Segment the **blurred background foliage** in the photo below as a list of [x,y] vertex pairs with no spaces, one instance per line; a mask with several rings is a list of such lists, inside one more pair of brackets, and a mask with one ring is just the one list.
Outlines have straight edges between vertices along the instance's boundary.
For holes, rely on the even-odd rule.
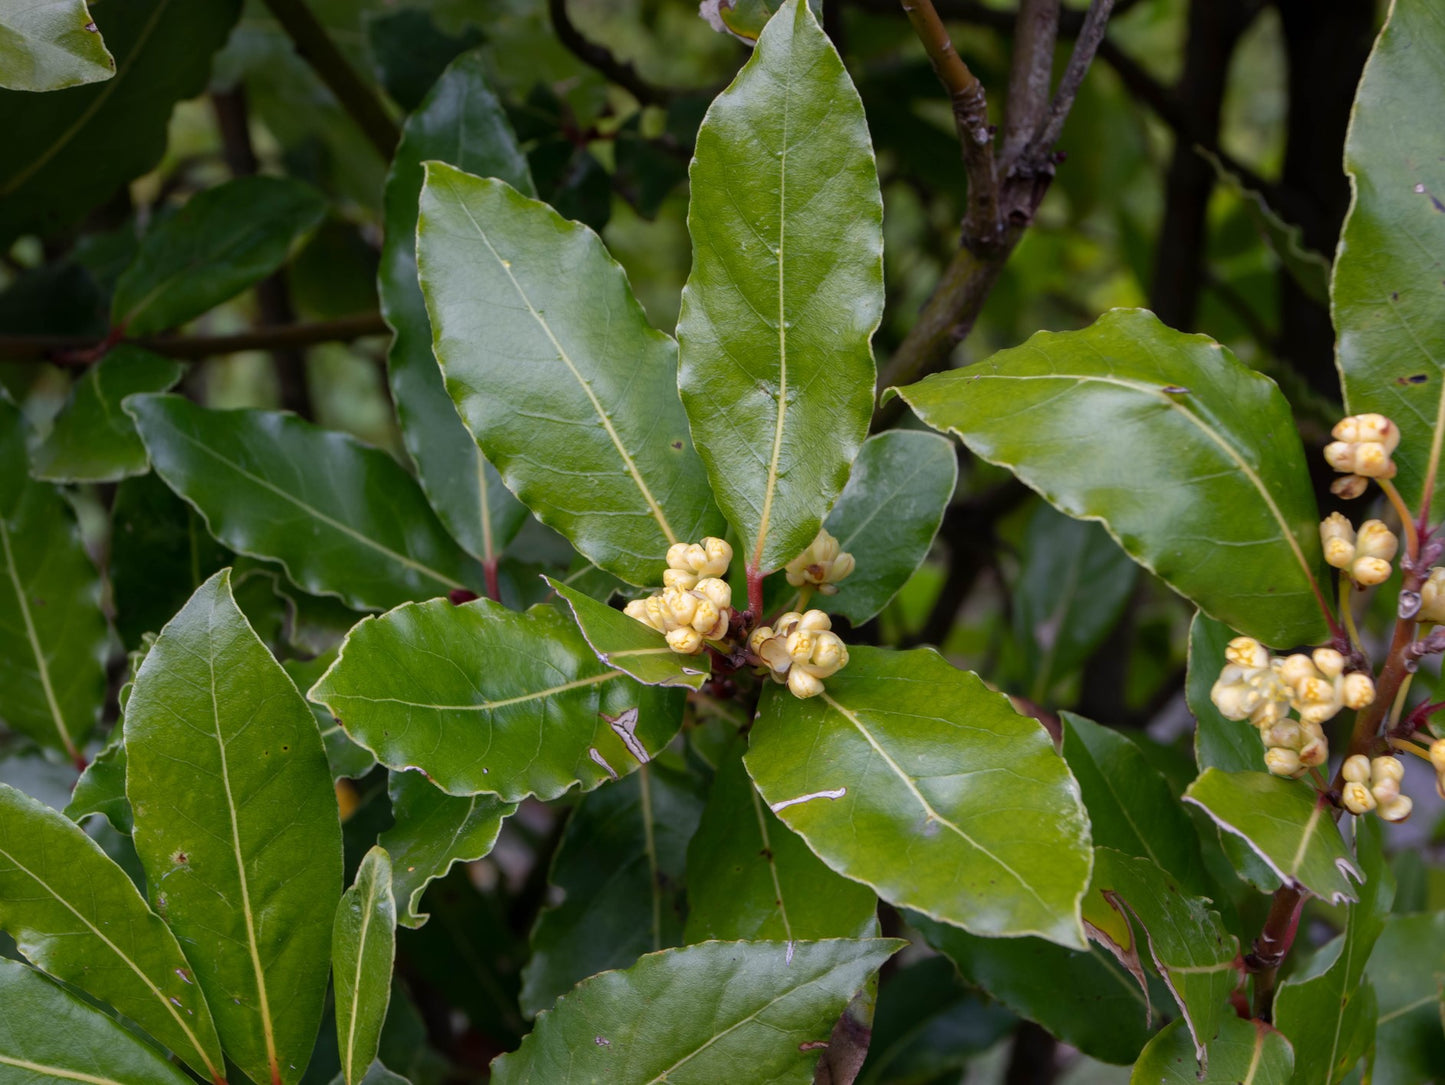
[[[1351,99],[1384,7],[1369,0],[1118,0],[1107,38],[1065,125],[1057,178],[952,364],[965,365],[1041,330],[1082,328],[1111,306],[1147,306],[1174,327],[1205,332],[1281,383],[1312,450],[1339,411],[1331,326],[1321,290],[1350,193],[1339,162]],[[104,183],[114,147],[137,142],[141,108],[96,134],[87,152],[100,180],[58,220],[0,214],[0,381],[43,439],[71,386],[77,342],[104,338],[110,293],[138,242],[195,194],[240,174],[279,174],[303,180],[327,197],[327,216],[277,275],[178,329],[188,339],[230,335],[254,328],[361,318],[357,338],[188,358],[182,389],[210,407],[284,407],[404,457],[388,395],[376,286],[387,159],[259,0],[246,0],[195,93],[170,109],[162,155]],[[656,326],[672,331],[689,265],[687,163],[701,114],[749,54],[746,42],[713,29],[690,0],[308,0],[320,25],[397,124],[456,55],[477,49],[526,149],[541,197],[602,233]],[[1190,718],[1182,696],[1190,608],[1134,566],[1098,526],[1065,520],[1000,471],[961,454],[960,487],[929,561],[859,641],[938,644],[950,658],[1049,713],[1067,709],[1136,733],[1158,768],[1181,789],[1192,775]],[[401,936],[397,998],[381,1057],[416,1082],[482,1079],[488,1059],[514,1046],[528,1026],[516,1004],[529,930],[546,898],[548,863],[561,834],[554,810],[526,805],[487,860],[459,867],[426,897],[433,921]],[[881,365],[904,337],[957,245],[967,189],[947,100],[908,22],[894,0],[822,0],[821,15],[862,94],[878,156],[885,209],[887,308],[874,346]],[[1046,1034],[966,989],[938,957],[888,965],[866,1082],[1126,1081],[1128,1071],[1077,1058],[1055,1079],[1030,1052],[1054,1050]],[[186,599],[191,580],[229,559],[154,475],[67,489],[101,569],[123,647],[133,650]],[[263,635],[298,674],[318,672],[355,616],[333,601],[305,597],[263,562],[241,558],[237,594]],[[991,115],[1000,118],[1015,15],[1005,0],[937,0],[957,50],[989,90]],[[1439,807],[1411,823],[1421,851],[1400,856],[1398,911],[1445,906],[1439,854]],[[75,774],[0,730],[0,777],[62,807]],[[348,839],[368,843],[389,820],[384,774],[347,785]],[[532,563],[569,562],[566,543],[531,524],[522,551]],[[1083,7],[1066,3],[1055,71],[1061,71]],[[39,97],[0,91],[0,118],[23,118]],[[1322,942],[1339,920],[1319,906],[1312,934]],[[133,18],[128,0],[95,0],[104,31],[109,8]],[[1258,911],[1268,900],[1240,884],[1239,908]],[[328,1058],[319,1054],[307,1081],[329,1079]],[[766,0],[750,0],[730,14],[745,22]],[[530,584],[530,568],[515,567],[503,583]],[[113,697],[125,675],[123,660],[113,665]]]

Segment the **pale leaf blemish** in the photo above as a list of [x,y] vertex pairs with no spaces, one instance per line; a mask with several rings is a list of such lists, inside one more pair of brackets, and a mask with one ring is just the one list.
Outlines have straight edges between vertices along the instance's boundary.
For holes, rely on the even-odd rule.
[[635,734],[639,716],[639,710],[633,706],[615,717],[608,716],[604,712],[600,714],[618,736],[629,753],[641,764],[650,762],[650,756]]
[[588,751],[590,759],[605,771],[611,779],[615,780],[619,779],[618,774],[605,759],[598,749],[590,746]]
[[601,1035],[597,1035],[594,1039],[595,1044],[600,1047],[610,1047],[610,1041]]
[[804,795],[770,804],[770,811],[777,813],[788,807],[808,802],[817,799],[823,798],[834,800],[844,797],[846,793],[846,786],[835,789],[828,789],[810,793]]

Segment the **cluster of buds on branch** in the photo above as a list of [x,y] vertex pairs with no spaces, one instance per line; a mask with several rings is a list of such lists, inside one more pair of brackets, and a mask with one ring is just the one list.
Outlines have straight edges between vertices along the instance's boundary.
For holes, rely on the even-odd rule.
[[[663,634],[670,649],[682,655],[697,655],[710,648],[737,663],[741,657],[733,655],[755,615],[737,613],[732,606],[732,590],[724,579],[734,557],[731,545],[724,540],[710,537],[698,543],[677,543],[667,550],[663,590],[628,603],[623,613]],[[846,665],[849,653],[841,638],[831,628],[831,617],[821,610],[784,613],[771,624],[755,627],[746,641],[751,663],[761,664],[772,677],[801,699],[816,696],[824,691],[823,681]],[[835,583],[854,571],[854,557],[841,551],[837,540],[824,529],[798,558],[786,565],[788,583],[827,594],[836,591]]]
[[1381,520],[1367,520],[1357,532],[1343,514],[1334,512],[1320,524],[1320,532],[1326,561],[1330,566],[1343,570],[1355,584],[1363,587],[1381,584],[1390,577],[1392,568],[1390,563],[1398,551],[1399,540]]
[[1345,475],[1331,486],[1332,492],[1344,498],[1356,498],[1364,493],[1370,479],[1387,480],[1394,477],[1397,469],[1391,457],[1400,440],[1400,431],[1391,420],[1380,414],[1369,413],[1345,418],[1333,427],[1332,436],[1336,439],[1325,447],[1324,456],[1330,466]]
[[1400,784],[1403,779],[1404,769],[1399,759],[1393,756],[1382,756],[1371,759],[1363,755],[1354,755],[1346,759],[1341,771],[1344,782],[1341,794],[1342,805],[1353,814],[1360,815],[1373,811],[1386,821],[1401,822],[1409,817],[1413,807],[1410,797],[1401,793]]
[[773,626],[760,626],[750,636],[748,645],[751,652],[766,664],[775,680],[787,684],[791,692],[799,698],[813,697],[824,691],[823,679],[831,676],[848,663],[847,648],[837,634],[831,631],[831,619],[822,610],[810,610],[804,613],[788,612],[781,616]]
[[670,648],[679,654],[692,655],[701,653],[708,642],[721,643],[727,636],[734,619],[731,588],[720,576],[726,572],[732,560],[732,548],[725,540],[709,537],[699,543],[674,545],[668,551],[663,591],[627,604],[624,613],[664,634]]
[[[1238,636],[1226,648],[1226,664],[1211,691],[1211,699],[1224,717],[1235,720],[1248,719],[1256,726],[1265,749],[1265,766],[1275,775],[1297,777],[1328,760],[1328,741],[1321,726],[1343,708],[1360,709],[1372,703],[1376,694],[1373,680],[1366,673],[1345,671],[1346,658],[1332,648],[1318,648],[1312,653],[1275,657],[1256,639]],[[1290,709],[1297,713],[1298,719],[1288,716]]]
[[799,555],[785,566],[786,577],[789,584],[794,587],[813,586],[823,595],[831,595],[837,592],[837,582],[844,579],[854,571],[855,561],[851,554],[842,551],[839,541],[825,529],[821,529],[812,543]]

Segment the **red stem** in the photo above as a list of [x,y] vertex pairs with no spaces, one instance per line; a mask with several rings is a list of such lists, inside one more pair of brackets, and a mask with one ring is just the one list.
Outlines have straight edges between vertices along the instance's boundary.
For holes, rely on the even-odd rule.
[[495,557],[482,562],[488,597],[494,602],[501,603],[498,575],[498,561]]

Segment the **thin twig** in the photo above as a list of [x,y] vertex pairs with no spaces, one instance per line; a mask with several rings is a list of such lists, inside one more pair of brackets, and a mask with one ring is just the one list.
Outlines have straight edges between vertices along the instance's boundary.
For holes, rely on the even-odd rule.
[[[214,336],[167,336],[122,340],[164,356],[184,360],[193,360],[254,350],[273,350],[300,347],[325,342],[347,342],[367,336],[389,334],[389,329],[379,314],[365,313],[324,321],[295,323],[281,326],[259,326],[242,333]],[[58,364],[83,366],[99,359],[103,352],[95,350],[100,344],[92,337],[32,335],[0,335],[0,362],[52,361]]]
[[1049,106],[1055,46],[1058,34],[1060,14],[1060,0],[1023,0],[1019,6],[1014,29],[1014,40],[1008,93],[1005,105],[1000,171],[1006,177],[1010,171],[1011,165],[1034,138],[1040,119],[1044,117]]
[[1061,133],[1065,121],[1104,35],[1115,0],[1091,0],[1064,74],[1055,93],[1047,118],[1036,132],[1029,146],[1029,155],[1036,157],[1050,154]]
[[298,53],[311,67],[385,160],[390,162],[400,138],[400,129],[376,93],[359,75],[333,41],[323,25],[303,0],[263,0],[264,4],[292,41]]
[[565,0],[548,0],[548,11],[554,28],[561,43],[580,60],[629,92],[643,105],[665,106],[683,92],[672,88],[657,86],[644,80],[631,63],[618,59],[609,49],[586,38],[570,19]]

